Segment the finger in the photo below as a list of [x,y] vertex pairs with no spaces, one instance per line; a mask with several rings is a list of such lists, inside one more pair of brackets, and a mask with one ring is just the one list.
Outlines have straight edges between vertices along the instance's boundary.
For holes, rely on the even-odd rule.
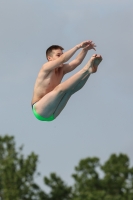
[[91,47],[91,45],[89,43],[86,47],[89,48],[87,47]]
[[94,43],[92,43],[92,45],[97,45]]
[[83,44],[83,45],[87,45],[88,43],[86,40]]
[[90,44],[95,47],[96,47],[95,43]]
[[86,41],[86,44],[90,44],[90,41]]

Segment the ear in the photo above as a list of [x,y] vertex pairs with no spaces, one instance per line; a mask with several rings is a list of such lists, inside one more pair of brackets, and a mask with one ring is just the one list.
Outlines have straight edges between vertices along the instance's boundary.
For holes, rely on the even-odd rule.
[[47,57],[48,61],[51,61],[53,59],[51,58],[53,57],[49,56]]

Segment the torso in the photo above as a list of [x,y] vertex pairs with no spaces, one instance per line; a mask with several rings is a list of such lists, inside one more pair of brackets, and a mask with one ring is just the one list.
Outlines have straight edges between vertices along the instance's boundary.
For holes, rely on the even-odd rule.
[[48,72],[43,71],[43,67],[40,71],[36,80],[34,88],[33,97],[31,103],[32,105],[36,102],[38,101],[44,96],[48,93],[52,91],[56,86],[60,84],[63,77],[63,68],[61,67],[59,68],[57,68],[53,70],[52,71],[47,73]]

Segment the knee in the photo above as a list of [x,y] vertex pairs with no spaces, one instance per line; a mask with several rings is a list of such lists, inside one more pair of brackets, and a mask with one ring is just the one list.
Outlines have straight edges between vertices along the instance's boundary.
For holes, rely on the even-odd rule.
[[62,96],[63,95],[67,94],[71,94],[71,93],[73,89],[74,88],[71,89],[67,89],[65,88],[60,85],[58,85],[54,90],[57,94]]
[[63,94],[65,92],[63,88],[63,86],[62,88],[59,84],[54,90],[55,91],[59,94]]

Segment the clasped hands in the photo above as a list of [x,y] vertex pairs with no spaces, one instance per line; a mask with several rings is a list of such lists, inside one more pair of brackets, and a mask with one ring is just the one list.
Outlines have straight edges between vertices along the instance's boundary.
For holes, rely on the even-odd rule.
[[92,42],[94,41],[88,40],[86,41],[85,41],[81,43],[78,45],[76,46],[79,48],[83,48],[85,50],[89,50],[94,49],[96,51],[95,47],[96,47],[95,43]]

